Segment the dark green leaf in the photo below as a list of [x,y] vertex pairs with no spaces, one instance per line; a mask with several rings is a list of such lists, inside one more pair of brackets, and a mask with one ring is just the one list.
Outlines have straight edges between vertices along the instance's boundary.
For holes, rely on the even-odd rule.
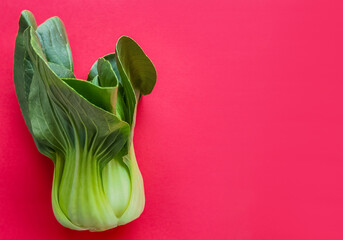
[[113,87],[118,85],[118,81],[113,69],[112,68],[110,62],[103,58],[99,58],[97,62],[98,78],[99,83],[101,87]]
[[[119,71],[121,76],[123,75],[120,71],[124,72],[132,84],[135,91],[139,91],[140,94],[146,95],[150,93],[154,87],[156,80],[156,71],[152,63],[139,46],[134,40],[126,36],[122,36],[118,41],[116,47],[116,51],[117,63]],[[136,97],[138,95],[136,92]]]
[[29,111],[28,100],[30,88],[33,76],[33,72],[31,60],[28,57],[24,43],[23,38],[23,34],[25,30],[31,25],[33,29],[37,28],[36,22],[32,13],[26,10],[21,13],[19,24],[19,29],[16,40],[15,46],[14,63],[14,67],[13,71],[14,75],[14,80],[16,93],[26,125],[28,126],[30,132],[32,133],[31,122],[29,116]]
[[37,28],[37,34],[39,38],[42,48],[44,54],[50,66],[57,75],[62,78],[71,78],[75,77],[73,73],[73,65],[72,56],[67,36],[63,22],[57,17],[54,17],[47,20],[43,23]]

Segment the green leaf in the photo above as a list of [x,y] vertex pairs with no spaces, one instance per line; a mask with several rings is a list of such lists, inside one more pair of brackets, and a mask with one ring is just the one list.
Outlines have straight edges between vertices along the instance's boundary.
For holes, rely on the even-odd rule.
[[19,22],[19,28],[15,43],[14,66],[13,70],[14,76],[14,80],[16,93],[21,109],[25,122],[30,132],[32,133],[31,122],[29,116],[28,98],[33,75],[32,63],[28,56],[24,43],[23,34],[25,30],[31,25],[33,29],[37,29],[37,25],[33,15],[30,11],[25,10],[21,14]]
[[67,69],[63,66],[50,62],[48,62],[49,67],[50,67],[57,76],[61,78],[75,78],[75,77],[74,73]]
[[135,123],[135,119],[137,103],[140,98],[141,94],[145,95],[151,92],[156,82],[156,71],[151,61],[135,41],[128,37],[122,36],[118,41],[116,47],[116,52],[105,56],[94,63],[89,73],[87,80],[92,82],[93,84],[97,84],[101,86],[101,77],[99,77],[99,64],[105,61],[103,59],[108,61],[112,67],[114,73],[118,80],[119,84],[117,99],[116,115],[121,119],[129,123],[131,127],[131,133],[130,140],[127,145],[127,149],[129,149],[133,135],[133,131]]
[[114,113],[115,113],[116,102],[117,92],[117,86],[109,87],[99,87],[89,82],[77,79],[61,79],[76,91],[83,97],[96,106],[97,106],[109,112]]
[[98,61],[97,67],[98,73],[98,80],[101,87],[111,87],[116,86],[118,85],[118,81],[116,76],[111,66],[110,62],[103,58],[100,58]]
[[37,29],[37,34],[42,47],[42,50],[49,65],[56,75],[62,78],[74,78],[73,69],[73,64],[71,51],[68,39],[63,22],[57,17],[52,17],[40,25]]
[[[117,65],[116,61],[115,54],[109,54],[100,59],[104,59],[110,64],[118,82],[118,92],[117,96],[116,115],[122,120],[127,122],[131,127],[134,120],[134,113],[136,106],[137,101],[134,92],[133,88],[131,84],[125,75],[120,75]],[[87,81],[91,81],[95,85],[101,86],[98,78],[99,70],[98,64],[100,63],[98,59],[92,66],[88,76]]]
[[22,113],[27,126],[30,132],[32,132],[31,123],[29,119],[28,98],[33,75],[32,63],[27,53],[23,40],[23,34],[26,28],[31,27],[39,32],[39,37],[44,40],[42,45],[45,50],[44,53],[44,58],[50,59],[49,65],[56,74],[61,77],[70,78],[74,78],[71,53],[67,37],[63,23],[56,17],[49,19],[37,28],[37,24],[33,15],[30,11],[24,10],[21,14],[19,22],[19,28],[15,45],[14,68],[13,70],[14,76],[15,87],[18,100],[21,107]]
[[[156,71],[154,66],[150,60],[145,54],[138,44],[132,39],[126,36],[122,36],[118,41],[116,47],[116,56],[119,72],[124,72],[125,74],[132,84],[135,92],[139,91],[139,94],[145,95],[150,94],[154,87],[156,82]],[[136,92],[136,96],[138,95]]]

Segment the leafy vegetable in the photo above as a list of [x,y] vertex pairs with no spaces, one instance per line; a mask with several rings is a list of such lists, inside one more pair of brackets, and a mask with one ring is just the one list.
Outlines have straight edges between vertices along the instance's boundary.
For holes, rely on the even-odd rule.
[[16,41],[14,65],[14,79],[16,92],[23,116],[39,151],[51,159],[55,165],[52,192],[52,204],[54,213],[57,219],[63,226],[77,230],[101,231],[125,224],[137,218],[143,210],[145,201],[142,177],[136,161],[132,141],[138,100],[144,95],[151,93],[156,81],[156,72],[154,66],[138,45],[129,37],[121,37],[116,44],[116,52],[98,59],[91,69],[86,82],[75,78],[71,52],[65,29],[61,20],[56,17],[50,18],[38,27],[31,12],[23,10],[19,22],[19,29]]

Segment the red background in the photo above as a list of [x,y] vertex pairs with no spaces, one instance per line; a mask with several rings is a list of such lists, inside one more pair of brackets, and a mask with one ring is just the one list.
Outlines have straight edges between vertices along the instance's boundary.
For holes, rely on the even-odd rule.
[[[343,239],[343,81],[343,4],[339,1],[294,0],[234,1],[187,1],[183,0],[165,1],[150,0],[142,1],[121,0],[111,1],[43,1],[1,0],[0,79],[0,239],[105,239],[235,239],[239,240],[326,239]],[[139,106],[134,140],[138,162],[144,178],[146,191],[146,208],[140,218],[130,224],[102,233],[79,232],[66,229],[59,225],[53,216],[50,199],[53,169],[53,163],[38,152],[23,120],[15,94],[12,73],[14,46],[20,12],[24,9],[32,10],[39,24],[50,16],[59,16],[65,23],[72,50],[76,75],[80,78],[86,78],[89,69],[96,59],[114,50],[116,40],[122,35],[128,35],[138,42],[155,64],[158,74],[157,84],[152,94],[143,98]]]

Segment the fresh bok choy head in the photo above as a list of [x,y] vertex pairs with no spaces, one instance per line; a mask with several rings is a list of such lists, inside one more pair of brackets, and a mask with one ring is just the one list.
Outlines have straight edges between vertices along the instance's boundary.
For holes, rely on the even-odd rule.
[[58,17],[48,19],[38,27],[32,13],[26,10],[21,13],[15,47],[14,70],[15,89],[24,119],[39,151],[53,161],[55,166],[52,190],[52,204],[54,213],[58,221],[67,228],[78,230],[103,231],[129,222],[137,218],[143,211],[145,200],[142,177],[136,161],[132,140],[135,123],[137,104],[142,95],[150,94],[156,82],[156,72],[152,63],[139,46],[131,38],[124,36],[119,39],[116,45],[115,52],[98,59],[91,68],[87,81],[83,81],[75,78],[71,52],[64,25]]

